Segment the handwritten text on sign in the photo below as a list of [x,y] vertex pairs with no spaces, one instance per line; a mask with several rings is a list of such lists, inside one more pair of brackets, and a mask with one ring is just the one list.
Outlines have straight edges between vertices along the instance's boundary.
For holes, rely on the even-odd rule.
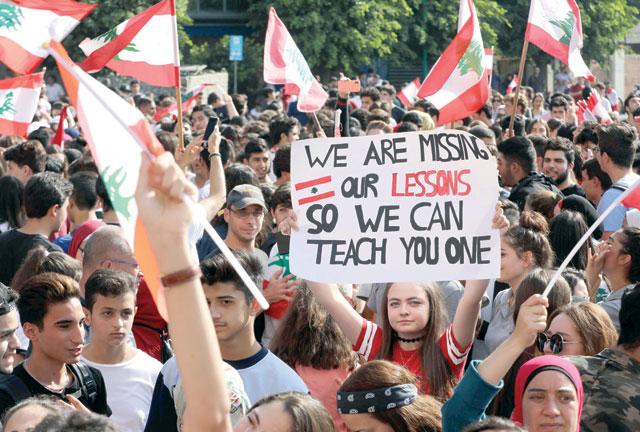
[[446,130],[435,132],[420,132],[364,137],[318,139],[299,141],[292,146],[292,200],[300,228],[291,238],[291,271],[299,277],[322,282],[356,283],[375,282],[407,282],[491,278],[499,274],[499,232],[490,228],[498,195],[496,163],[482,141],[464,132]]

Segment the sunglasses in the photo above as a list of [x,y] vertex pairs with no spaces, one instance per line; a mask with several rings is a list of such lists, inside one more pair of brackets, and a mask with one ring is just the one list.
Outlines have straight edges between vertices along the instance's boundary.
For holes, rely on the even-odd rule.
[[564,344],[576,344],[580,342],[570,342],[564,341],[563,336],[557,333],[550,336],[544,333],[538,333],[536,341],[536,346],[540,352],[544,352],[545,345],[548,343],[553,354],[557,354],[561,353],[564,347]]

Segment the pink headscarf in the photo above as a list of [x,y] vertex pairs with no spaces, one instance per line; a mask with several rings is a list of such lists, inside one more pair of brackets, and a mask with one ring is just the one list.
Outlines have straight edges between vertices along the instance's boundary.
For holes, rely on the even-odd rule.
[[533,358],[520,367],[516,377],[514,401],[515,405],[514,411],[512,415],[512,420],[523,426],[523,398],[526,387],[530,382],[534,376],[541,372],[548,370],[556,371],[562,373],[569,378],[575,387],[579,404],[578,411],[578,424],[576,432],[580,432],[580,420],[584,398],[584,392],[580,374],[576,367],[568,360],[562,357],[553,355],[546,355]]
[[101,227],[105,225],[101,220],[91,220],[82,224],[77,228],[73,231],[71,240],[68,252],[68,255],[75,258],[78,250],[83,241],[91,234]]

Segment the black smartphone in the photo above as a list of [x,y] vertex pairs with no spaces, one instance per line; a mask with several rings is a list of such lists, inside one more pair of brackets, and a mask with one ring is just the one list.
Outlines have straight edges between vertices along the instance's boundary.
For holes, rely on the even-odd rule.
[[285,235],[279,232],[275,233],[276,243],[278,247],[278,253],[283,255],[289,253],[290,245],[290,236]]
[[204,136],[204,140],[205,146],[208,141],[209,138],[215,129],[217,125],[219,120],[217,116],[213,116],[215,117],[210,117],[205,130]]

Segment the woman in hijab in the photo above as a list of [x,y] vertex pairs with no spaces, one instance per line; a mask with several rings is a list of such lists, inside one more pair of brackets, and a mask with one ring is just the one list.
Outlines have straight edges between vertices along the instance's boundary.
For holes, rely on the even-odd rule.
[[[511,419],[531,432],[548,431],[565,432],[580,432],[580,417],[584,395],[580,374],[573,364],[564,358],[556,356],[541,356],[528,361],[519,370],[517,375],[514,396],[515,407]],[[473,361],[467,372],[454,390],[454,394],[442,408],[443,432],[463,430],[466,426],[485,418],[485,411],[492,399],[503,386],[503,378],[512,365],[524,350],[532,344],[538,334],[546,329],[548,300],[540,295],[532,295],[521,307],[514,332],[483,362]]]

